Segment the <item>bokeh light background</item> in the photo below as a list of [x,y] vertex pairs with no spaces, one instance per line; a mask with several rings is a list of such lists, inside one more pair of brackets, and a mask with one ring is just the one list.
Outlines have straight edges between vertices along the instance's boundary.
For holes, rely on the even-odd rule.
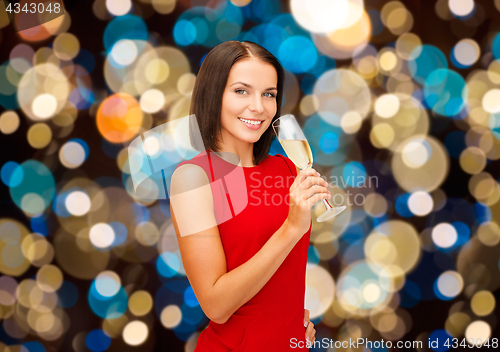
[[[316,169],[325,177],[339,180],[332,201],[350,195],[348,209],[333,221],[313,224],[307,271],[306,305],[317,330],[316,337],[343,341],[361,337],[373,340],[409,341],[451,337],[474,339],[499,338],[500,225],[500,0],[387,1],[383,0],[213,0],[97,0],[80,2],[64,16],[29,30],[13,33],[3,9],[0,13],[0,203],[0,351],[193,351],[198,334],[208,323],[185,276],[170,216],[168,199],[141,199],[133,192],[127,149],[131,141],[145,131],[188,114],[192,88],[202,60],[211,48],[227,39],[251,40],[265,47],[280,60],[287,72],[283,111],[297,116],[311,145]],[[155,139],[147,141],[149,153],[165,155],[173,162],[180,156]],[[275,139],[270,154],[285,153]],[[319,201],[313,220],[325,209]]]

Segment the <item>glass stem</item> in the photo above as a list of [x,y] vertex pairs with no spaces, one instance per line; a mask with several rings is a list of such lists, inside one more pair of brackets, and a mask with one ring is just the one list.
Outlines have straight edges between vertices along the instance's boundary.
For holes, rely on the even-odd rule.
[[[330,205],[330,203],[325,199],[322,200],[325,206],[327,211],[331,209],[333,209],[332,205]],[[308,163],[310,164],[303,169],[300,170],[302,170],[310,168],[312,168],[312,163]]]

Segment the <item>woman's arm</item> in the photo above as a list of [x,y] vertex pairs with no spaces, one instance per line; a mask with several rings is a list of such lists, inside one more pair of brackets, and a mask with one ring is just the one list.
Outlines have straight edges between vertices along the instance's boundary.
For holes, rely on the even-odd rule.
[[[289,227],[287,219],[283,224],[271,237],[263,247],[247,262],[228,272],[225,256],[213,210],[213,200],[207,175],[201,167],[191,164],[187,164],[177,168],[172,176],[170,209],[185,271],[201,307],[209,319],[219,324],[225,323],[235,311],[258,293],[274,274],[301,237]],[[187,191],[186,185],[190,185],[189,197],[183,196],[179,190]],[[197,233],[189,224],[200,221],[201,218],[202,223],[196,226]]]

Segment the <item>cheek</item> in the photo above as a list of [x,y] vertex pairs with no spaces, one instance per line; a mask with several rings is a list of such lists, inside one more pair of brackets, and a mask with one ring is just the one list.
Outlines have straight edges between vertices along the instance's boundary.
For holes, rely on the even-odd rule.
[[235,115],[239,115],[246,105],[243,99],[237,99],[236,97],[228,96],[223,101],[223,103],[222,110],[228,114]]
[[273,117],[276,113],[277,109],[277,104],[276,100],[272,100],[266,103],[266,109],[270,115],[271,113]]

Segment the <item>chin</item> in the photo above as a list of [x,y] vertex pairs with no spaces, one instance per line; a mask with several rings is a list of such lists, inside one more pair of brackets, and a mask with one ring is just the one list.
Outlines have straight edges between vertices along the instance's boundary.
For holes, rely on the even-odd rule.
[[240,139],[246,142],[250,143],[254,143],[258,141],[262,135],[261,133],[260,135],[251,137],[247,136],[242,136]]

